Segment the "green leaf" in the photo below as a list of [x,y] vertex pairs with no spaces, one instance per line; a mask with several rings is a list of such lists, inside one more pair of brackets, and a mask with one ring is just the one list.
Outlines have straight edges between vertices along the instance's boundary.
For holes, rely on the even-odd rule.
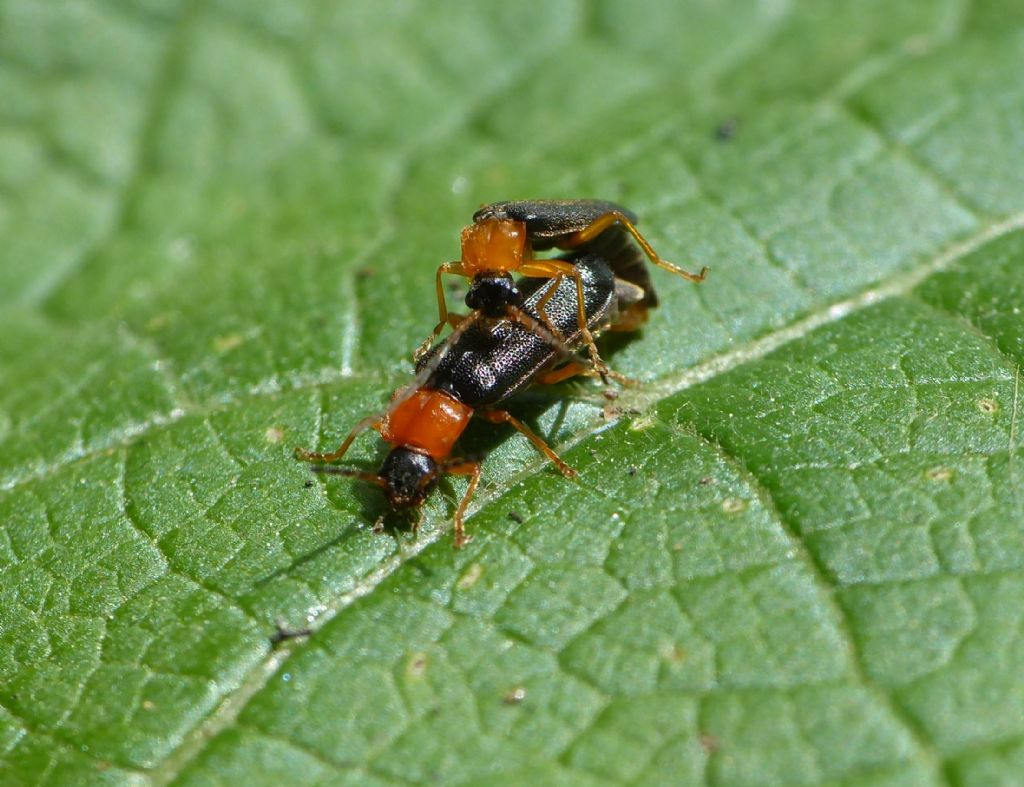
[[[1024,517],[1021,362],[1024,358],[1024,12],[1012,2],[585,3],[134,2],[9,0],[0,7],[0,770],[5,784],[220,784],[1013,784],[1024,767]],[[592,382],[528,392],[515,406],[582,474],[570,484],[509,429],[474,428],[465,447],[489,452],[463,551],[451,549],[451,517],[464,480],[447,481],[428,504],[420,531],[372,532],[383,504],[376,492],[344,479],[315,479],[290,456],[293,445],[330,447],[409,376],[409,354],[436,320],[431,278],[481,201],[580,195],[624,202],[665,257],[713,273],[699,288],[655,271],[661,306],[638,337],[610,337],[604,348],[614,368],[641,381],[610,403]],[[353,448],[352,462],[372,464],[379,448],[369,436]],[[274,645],[277,624],[313,633]]]

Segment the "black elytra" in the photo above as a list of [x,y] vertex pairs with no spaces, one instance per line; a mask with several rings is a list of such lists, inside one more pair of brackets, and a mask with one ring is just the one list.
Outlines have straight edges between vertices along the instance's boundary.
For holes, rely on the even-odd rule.
[[[473,216],[474,223],[491,219],[519,221],[525,224],[529,241],[535,250],[562,248],[571,236],[584,230],[603,215],[614,212],[619,213],[636,225],[638,219],[634,212],[612,201],[591,199],[575,200],[521,200],[497,202],[483,206]],[[658,302],[644,254],[633,241],[628,231],[620,224],[614,224],[583,245],[574,245],[575,249],[600,255],[608,261],[614,274],[618,278],[642,288],[645,294],[642,303],[645,308],[655,308]]]
[[[444,391],[460,401],[475,408],[491,406],[512,396],[558,359],[560,351],[545,338],[514,321],[503,320],[496,323],[473,323],[454,343],[440,342],[418,361],[417,370],[422,370],[443,350],[442,355],[423,387]],[[580,272],[584,285],[584,309],[589,330],[598,330],[613,320],[617,312],[619,291],[609,263],[597,254],[573,254],[570,259]],[[578,345],[581,335],[578,318],[576,282],[567,278],[562,280],[545,304],[545,311],[551,323],[561,334],[568,346]],[[550,279],[528,278],[517,282],[523,298],[521,307],[524,313],[538,320],[537,304],[554,284]]]
[[542,250],[556,247],[570,235],[583,230],[600,217],[609,213],[620,213],[635,224],[637,220],[637,214],[614,202],[603,200],[583,199],[579,200],[520,200],[491,203],[480,208],[473,216],[473,222],[479,222],[490,219],[519,221],[526,225],[528,236],[534,248]]

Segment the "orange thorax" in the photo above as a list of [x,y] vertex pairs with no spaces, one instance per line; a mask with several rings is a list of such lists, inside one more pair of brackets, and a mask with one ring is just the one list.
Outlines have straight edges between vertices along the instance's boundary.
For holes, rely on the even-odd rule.
[[453,445],[465,429],[473,413],[473,408],[440,391],[421,388],[388,412],[379,426],[380,435],[387,443],[418,449],[437,461],[448,456]]
[[462,232],[461,240],[462,248],[462,265],[465,275],[472,276],[482,272],[505,273],[518,269],[522,263],[527,252],[527,236],[525,223],[510,220],[488,219],[466,227]]

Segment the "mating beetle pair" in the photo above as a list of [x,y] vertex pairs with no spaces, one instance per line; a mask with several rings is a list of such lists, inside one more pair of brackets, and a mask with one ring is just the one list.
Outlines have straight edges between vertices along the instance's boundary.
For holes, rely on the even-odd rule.
[[[297,458],[316,463],[319,472],[355,477],[382,488],[392,508],[420,507],[444,473],[470,476],[469,485],[455,512],[455,547],[467,543],[463,519],[480,477],[480,462],[451,456],[452,448],[474,415],[490,422],[510,424],[534,444],[568,478],[577,475],[540,437],[508,412],[495,407],[528,385],[553,383],[583,373],[625,381],[608,367],[599,355],[593,336],[603,330],[634,330],[645,321],[648,309],[658,304],[644,259],[696,283],[703,280],[707,269],[693,275],[661,259],[636,228],[636,216],[614,203],[596,200],[500,202],[482,207],[462,234],[462,259],[439,267],[435,278],[440,322],[416,352],[417,372],[412,383],[396,392],[387,410],[358,422],[337,450],[325,454],[296,449]],[[334,466],[361,432],[373,427],[392,447],[378,473]],[[456,316],[447,311],[442,283],[444,273],[472,278],[466,300],[469,316]],[[555,248],[568,253],[549,259],[534,258],[533,251]],[[454,330],[443,342],[433,344],[447,324]],[[587,358],[575,353],[581,346],[587,350]],[[513,271],[524,277],[514,281]]]

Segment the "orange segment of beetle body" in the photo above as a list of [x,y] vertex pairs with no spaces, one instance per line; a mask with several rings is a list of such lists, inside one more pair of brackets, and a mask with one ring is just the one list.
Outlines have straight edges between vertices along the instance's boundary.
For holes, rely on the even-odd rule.
[[462,248],[461,264],[465,275],[471,277],[481,272],[494,273],[506,273],[518,269],[528,253],[526,223],[509,220],[489,219],[467,226],[462,232],[461,240]]
[[440,391],[421,388],[402,401],[385,415],[379,426],[381,437],[388,443],[417,449],[437,460],[443,459],[449,455],[453,445],[465,429],[474,412],[473,408]]

